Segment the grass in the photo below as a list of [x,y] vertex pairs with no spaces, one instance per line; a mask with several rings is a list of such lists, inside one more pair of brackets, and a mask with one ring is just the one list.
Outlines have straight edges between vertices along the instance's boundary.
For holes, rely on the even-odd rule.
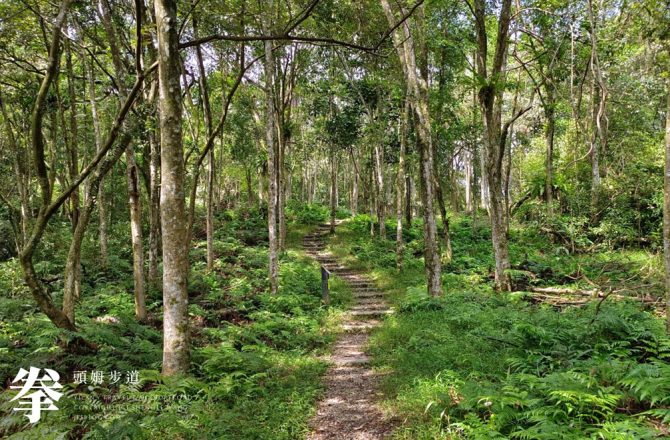
[[[214,271],[206,271],[202,230],[195,233],[189,289],[193,336],[192,365],[189,377],[161,377],[161,292],[149,290],[150,322],[140,325],[133,317],[132,281],[127,242],[112,240],[113,256],[109,270],[97,268],[95,242],[89,239],[85,246],[83,299],[77,310],[81,334],[101,347],[98,353],[69,353],[62,344],[75,336],[55,329],[36,309],[21,281],[15,260],[0,263],[0,379],[5,387],[0,405],[0,437],[15,439],[53,439],[57,438],[118,439],[301,439],[307,434],[309,421],[322,388],[321,378],[327,366],[319,358],[335,339],[341,313],[354,299],[346,284],[335,276],[330,283],[332,307],[321,306],[319,267],[300,250],[302,236],[325,219],[322,207],[289,209],[288,251],[282,254],[279,295],[267,295],[267,239],[263,217],[253,210],[225,211],[217,221]],[[369,271],[397,309],[372,336],[373,365],[383,374],[384,405],[402,420],[396,439],[575,438],[633,439],[667,437],[670,417],[670,344],[656,315],[633,302],[607,300],[597,312],[595,305],[562,309],[527,303],[525,295],[493,293],[490,233],[484,222],[458,216],[452,220],[453,260],[443,268],[444,298],[428,298],[425,293],[420,220],[405,230],[404,268],[399,273],[395,267],[394,223],[387,222],[387,240],[370,239],[368,216],[358,216],[340,225],[328,248],[350,266]],[[640,250],[602,250],[573,254],[529,227],[515,225],[511,232],[512,275],[518,287],[560,285],[614,287],[629,295],[642,287],[645,294],[656,295],[662,290],[660,257]],[[29,428],[21,415],[13,412],[6,387],[19,368],[31,365],[53,368],[62,373],[66,396],[59,403],[60,411],[45,412],[39,424]],[[43,261],[38,267],[42,278],[52,278],[62,272],[68,227],[50,229]],[[74,370],[139,370],[138,384],[75,385],[70,378]],[[57,301],[62,282],[57,279],[51,287]],[[114,238],[128,231],[119,223]]]
[[[351,293],[340,279],[331,282],[331,308],[321,306],[320,268],[299,249],[301,237],[314,226],[292,223],[287,235],[288,251],[281,256],[279,295],[267,295],[267,249],[265,223],[255,211],[226,211],[219,217],[215,240],[216,265],[212,272],[205,270],[205,246],[200,231],[196,231],[191,256],[189,287],[192,338],[191,369],[189,377],[162,378],[161,374],[161,293],[151,289],[148,296],[149,324],[138,324],[133,317],[132,272],[122,257],[130,254],[122,243],[114,242],[112,267],[105,271],[95,265],[95,243],[87,242],[82,301],[76,312],[81,334],[101,347],[97,353],[73,354],[63,348],[62,340],[73,337],[54,328],[36,308],[22,285],[15,261],[0,264],[0,284],[8,290],[0,299],[0,380],[6,388],[20,367],[37,366],[59,370],[66,397],[61,398],[58,411],[42,412],[42,420],[31,428],[22,414],[12,411],[15,402],[9,402],[10,391],[5,388],[0,406],[0,437],[14,439],[84,438],[89,439],[193,439],[210,438],[233,439],[301,439],[307,434],[309,421],[322,388],[321,378],[328,365],[318,357],[327,351],[337,332],[341,311],[352,299]],[[74,384],[72,374],[80,370],[121,371],[138,370],[140,379],[138,384]],[[48,262],[42,269],[43,276],[58,275],[63,267]],[[60,242],[67,229],[53,231],[47,241]],[[49,261],[61,261],[63,249]]]
[[[597,312],[595,303],[585,307],[560,309],[527,303],[522,295],[493,293],[490,234],[483,222],[473,224],[470,218],[457,218],[452,221],[453,259],[443,272],[444,297],[436,299],[426,297],[422,264],[420,223],[407,231],[406,270],[395,270],[394,241],[369,238],[369,218],[360,216],[341,226],[329,243],[333,252],[374,273],[380,286],[386,288],[398,312],[373,333],[370,346],[375,367],[383,374],[384,404],[404,422],[396,434],[397,439],[483,439],[496,438],[571,439],[595,438],[618,439],[658,438],[667,435],[670,418],[670,343],[657,316],[633,302],[606,301]],[[516,283],[520,285],[557,285],[591,286],[590,282],[604,282],[631,290],[640,283],[650,285],[649,293],[656,293],[661,276],[658,256],[639,251],[603,251],[586,254],[569,254],[529,228],[515,227],[511,232],[510,250]],[[394,238],[393,224],[387,224],[388,237]]]

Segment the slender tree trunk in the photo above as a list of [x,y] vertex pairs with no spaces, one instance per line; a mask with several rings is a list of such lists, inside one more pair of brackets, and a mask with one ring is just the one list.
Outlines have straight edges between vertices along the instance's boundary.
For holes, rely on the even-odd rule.
[[404,186],[406,181],[405,176],[405,160],[407,141],[407,137],[409,114],[409,101],[405,99],[404,108],[400,122],[400,150],[398,164],[398,170],[396,180],[396,267],[399,272],[402,270],[403,264],[404,245],[403,236],[403,196],[405,192]]
[[206,230],[207,250],[206,254],[207,264],[207,268],[212,271],[214,262],[214,246],[213,242],[214,228],[214,205],[213,201],[214,195],[215,167],[215,160],[214,149],[212,148],[208,154],[207,190],[206,199],[207,218],[206,219]]
[[[207,156],[207,164],[206,207],[206,253],[207,269],[212,271],[214,262],[213,245],[213,194],[215,174],[215,160],[214,149],[212,146]],[[211,138],[213,131],[213,123],[207,83],[207,77],[204,65],[201,46],[196,46],[196,56],[199,75],[198,82],[203,105],[207,138]],[[198,18],[196,13],[192,18],[192,23],[194,38],[198,38]],[[195,202],[195,193],[192,193],[191,205]],[[194,181],[193,185],[197,185],[197,181]]]
[[491,209],[490,192],[490,187],[489,180],[488,176],[486,172],[485,159],[485,152],[483,148],[479,148],[479,157],[481,173],[480,174],[480,203],[483,208],[490,214]]
[[250,208],[253,205],[254,201],[254,196],[252,186],[252,177],[250,168],[246,168],[245,173],[247,192],[247,202]]
[[503,0],[498,21],[498,34],[496,40],[496,47],[491,72],[487,68],[487,55],[488,45],[486,29],[486,4],[484,0],[476,0],[474,7],[477,38],[477,47],[476,62],[478,74],[486,83],[480,88],[478,96],[483,115],[484,129],[483,169],[482,176],[487,182],[489,193],[492,239],[495,262],[495,278],[496,288],[501,291],[511,291],[511,283],[508,272],[510,265],[507,237],[507,208],[504,201],[502,163],[505,157],[506,137],[509,126],[513,120],[506,124],[505,130],[502,129],[501,117],[502,109],[502,90],[497,83],[504,74],[507,56],[509,26],[511,17],[511,0]]
[[109,172],[125,150],[131,141],[131,131],[127,130],[120,138],[116,147],[111,150],[92,175],[86,189],[85,202],[73,234],[66,261],[64,287],[62,311],[74,325],[75,321],[75,305],[80,297],[81,273],[81,248],[85,235],[86,229],[90,221],[92,212],[96,204],[96,195],[105,175]]
[[133,270],[135,306],[135,314],[137,319],[142,321],[146,319],[146,310],[143,250],[142,234],[141,215],[142,210],[141,205],[140,187],[138,177],[139,169],[135,161],[134,154],[131,147],[126,150],[127,168],[127,177],[129,201],[130,213],[131,238],[133,253]]
[[189,269],[188,253],[189,234],[185,209],[184,166],[182,130],[182,103],[180,79],[181,74],[179,52],[179,44],[176,13],[177,7],[175,0],[154,0],[158,42],[159,98],[160,131],[161,145],[161,217],[163,252],[163,302],[164,310],[163,333],[163,366],[162,371],[164,375],[184,374],[188,372],[190,343],[189,337],[188,298],[187,284]]
[[[72,54],[70,40],[65,40],[67,80],[68,88],[69,109],[68,162],[69,180],[73,182],[79,172],[79,167],[77,129],[77,120],[76,97],[74,85],[74,74],[72,62]],[[73,232],[76,227],[79,218],[80,210],[80,196],[79,187],[71,193],[70,199],[71,205],[70,209],[72,228]]]
[[592,79],[591,89],[593,102],[592,105],[592,120],[589,155],[591,164],[591,222],[596,224],[597,220],[599,206],[600,184],[601,184],[600,177],[599,151],[597,139],[597,132],[596,127],[597,121],[597,112],[595,79]]
[[456,163],[457,157],[455,154],[451,154],[451,157],[449,161],[449,173],[448,173],[450,185],[451,206],[453,211],[456,213],[460,212],[460,202],[459,185],[457,180]]
[[17,252],[19,252],[28,236],[28,224],[32,216],[30,209],[28,188],[30,180],[28,174],[29,164],[27,163],[28,157],[25,148],[21,146],[17,140],[11,125],[8,113],[7,112],[1,92],[0,94],[0,111],[3,117],[6,135],[11,149],[15,152],[14,161],[14,168],[20,201],[20,215],[19,224],[16,231],[16,242]]
[[[144,268],[144,257],[142,240],[141,213],[139,187],[139,171],[135,159],[132,145],[128,145],[126,150],[127,170],[126,174],[128,191],[131,229],[131,239],[133,254],[135,310],[138,319],[146,319]],[[110,50],[116,74],[119,79],[119,93],[122,98],[127,97],[128,91],[122,79],[126,72],[122,59],[113,22],[111,7],[107,0],[100,0],[102,21],[110,43]],[[138,67],[138,75],[141,71],[141,67]],[[138,41],[139,49],[142,43]],[[138,58],[137,63],[142,63]],[[142,51],[138,50],[138,56]]]
[[375,230],[375,212],[377,200],[377,196],[376,185],[374,175],[374,160],[371,156],[371,168],[368,175],[369,189],[367,192],[368,194],[368,209],[370,217],[370,236],[374,237],[376,233]]
[[351,205],[352,216],[356,216],[357,215],[358,207],[358,199],[359,187],[358,189],[359,181],[359,177],[358,172],[354,171],[353,181]]
[[379,232],[379,236],[382,240],[386,238],[385,218],[384,208],[385,194],[382,166],[382,156],[381,147],[376,143],[373,149],[374,157],[375,189],[376,210]]
[[286,227],[285,210],[286,196],[285,192],[286,188],[285,163],[284,157],[286,150],[286,145],[288,140],[282,128],[282,133],[279,139],[278,147],[277,180],[277,188],[278,192],[277,197],[278,234],[278,248],[281,253],[285,250]]
[[[428,102],[428,86],[425,78],[419,75],[417,69],[417,60],[415,47],[416,41],[410,30],[409,24],[407,20],[394,33],[394,40],[404,74],[411,106],[414,110],[417,132],[417,140],[420,156],[421,196],[423,205],[424,225],[424,240],[425,250],[424,255],[428,293],[432,296],[438,296],[442,294],[440,253],[434,209],[435,192],[433,175],[434,163],[431,130],[431,125]],[[389,24],[393,26],[396,21],[388,0],[380,0]],[[422,53],[420,46],[418,51]]]
[[600,166],[600,153],[606,151],[607,135],[607,127],[606,104],[608,92],[602,74],[599,61],[598,52],[597,31],[598,19],[593,10],[593,2],[589,0],[587,9],[590,23],[591,56],[590,61],[590,65],[592,76],[591,95],[592,101],[592,131],[590,151],[592,170],[591,209],[591,222],[596,223],[599,217],[600,178],[601,169]]
[[156,287],[159,285],[159,275],[158,266],[159,254],[160,232],[160,184],[161,180],[160,171],[160,165],[161,161],[160,154],[160,146],[156,138],[155,130],[151,129],[149,134],[150,156],[149,175],[150,173],[150,200],[149,235],[148,280],[151,286]]
[[436,146],[433,142],[432,148],[433,158],[433,176],[435,184],[435,193],[439,208],[442,222],[442,229],[437,231],[444,242],[444,248],[441,257],[441,261],[446,264],[450,262],[452,258],[452,251],[450,238],[449,223],[444,197],[442,189],[442,185],[440,181],[437,163],[437,151]]
[[[272,41],[265,41],[265,63],[266,120],[265,134],[266,136],[266,145],[268,156],[267,162],[268,170],[268,220],[269,262],[269,271],[270,293],[274,295],[278,290],[278,268],[277,205],[278,193],[277,180],[278,172],[277,167],[276,128],[275,124],[276,120],[274,100],[274,87],[275,61]],[[273,10],[269,5],[268,9]]]
[[665,135],[665,161],[664,184],[663,226],[664,263],[665,271],[666,318],[666,332],[670,335],[670,77],[666,81],[668,95],[667,97]]
[[351,205],[352,216],[357,215],[358,209],[359,187],[360,172],[356,158],[354,154],[353,149],[349,150],[353,168],[354,174],[353,179],[353,183]]
[[[104,179],[101,179],[97,196],[98,214],[98,226],[100,258],[100,264],[103,269],[107,269],[108,265],[108,232],[107,221],[106,204],[104,188]],[[99,152],[102,146],[102,139],[96,94],[93,65],[93,59],[89,63],[85,63],[86,67],[89,87],[89,97],[91,108],[91,114],[93,123],[96,152]]]
[[407,173],[405,185],[406,194],[405,197],[405,220],[408,228],[411,228],[412,222],[413,213],[412,192],[412,181],[411,176]]
[[334,145],[330,147],[331,175],[331,180],[330,203],[330,233],[333,234],[335,233],[335,226],[337,203],[337,195],[336,197],[337,189],[337,162],[335,149]]
[[45,158],[45,144],[42,130],[44,117],[47,109],[47,97],[52,84],[57,76],[58,67],[61,57],[61,31],[64,24],[71,0],[63,0],[60,5],[58,15],[54,21],[51,39],[49,46],[49,61],[32,109],[31,118],[30,137],[37,180],[41,191],[40,210],[36,218],[32,223],[32,230],[29,237],[25,242],[19,254],[19,261],[25,281],[33,297],[41,310],[57,327],[74,331],[76,328],[74,324],[54,303],[51,297],[42,284],[34,268],[33,257],[36,247],[44,232],[48,221],[48,217],[45,211],[50,206],[52,195],[53,182],[49,175]]
[[[149,124],[145,124],[149,146],[149,207],[148,268],[148,283],[154,288],[159,288],[160,284],[158,267],[159,259],[161,231],[160,208],[160,185],[161,181],[160,170],[161,161],[158,129],[157,118],[156,97],[158,90],[158,84],[154,80],[149,87],[144,89],[146,102],[151,105],[151,110]],[[152,26],[148,26],[152,40],[155,36],[155,17],[153,9],[147,10],[142,0],[136,0],[137,14],[144,21],[149,15]],[[147,58],[150,63],[156,62],[157,56],[155,46],[151,43],[145,45],[147,53]]]
[[[430,145],[425,145],[426,139],[420,139],[419,148],[420,157],[421,189],[421,196],[423,205],[424,227],[424,241],[425,251],[424,253],[428,291],[430,295],[436,297],[442,295],[441,278],[441,269],[440,248],[438,240],[438,236],[433,203],[435,198],[432,175],[432,157]],[[419,134],[419,137],[427,136],[427,127],[425,127],[423,136]]]
[[464,152],[465,172],[465,197],[466,213],[471,214],[474,208],[473,182],[474,172],[473,156],[471,151],[467,150]]
[[546,121],[545,135],[546,143],[546,169],[545,192],[547,208],[547,215],[549,219],[553,218],[553,167],[554,145],[555,123],[554,95],[553,90],[549,88],[554,85],[547,85],[547,92],[545,113]]

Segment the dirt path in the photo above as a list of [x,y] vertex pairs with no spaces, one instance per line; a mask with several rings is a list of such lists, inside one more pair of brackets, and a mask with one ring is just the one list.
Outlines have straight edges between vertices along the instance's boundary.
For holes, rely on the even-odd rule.
[[375,289],[373,281],[363,273],[351,270],[339,264],[332,254],[323,251],[325,247],[324,240],[329,231],[329,225],[320,225],[316,231],[305,236],[303,244],[307,254],[311,256],[332,273],[343,279],[350,285],[356,299],[356,303],[347,314],[342,326],[345,331],[339,338],[329,359],[331,366],[326,374],[326,392],[324,398],[319,402],[316,415],[311,423],[312,431],[308,436],[307,440],[372,440],[388,438],[393,430],[392,422],[386,419],[376,403],[380,395],[378,388],[378,379],[369,364],[370,359],[365,352],[369,338],[368,331],[378,325],[385,315],[392,312],[385,300],[383,293]]

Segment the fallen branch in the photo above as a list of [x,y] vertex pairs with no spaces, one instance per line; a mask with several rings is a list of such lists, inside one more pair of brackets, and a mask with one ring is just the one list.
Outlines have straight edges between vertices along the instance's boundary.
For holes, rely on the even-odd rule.
[[641,297],[616,294],[612,291],[605,292],[599,289],[593,289],[589,290],[558,287],[530,287],[522,291],[535,294],[530,296],[529,300],[536,303],[540,302],[549,303],[557,306],[584,305],[589,303],[591,299],[600,299],[598,309],[607,298],[611,298],[617,300],[633,300],[645,305],[651,305],[658,306],[662,304],[662,300],[648,296]]

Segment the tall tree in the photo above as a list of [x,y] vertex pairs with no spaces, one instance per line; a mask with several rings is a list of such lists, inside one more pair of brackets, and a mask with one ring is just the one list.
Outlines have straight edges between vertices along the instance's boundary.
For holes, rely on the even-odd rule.
[[188,298],[187,283],[189,270],[188,251],[189,236],[185,206],[184,181],[184,158],[182,132],[182,100],[180,80],[181,71],[180,64],[177,19],[177,5],[175,0],[155,0],[154,4],[158,42],[159,109],[160,123],[161,169],[161,221],[163,252],[163,361],[162,372],[166,375],[182,374],[188,372],[190,347],[189,336]]
[[[435,199],[433,154],[430,116],[428,102],[428,96],[427,69],[420,73],[417,67],[417,52],[421,53],[423,49],[417,46],[423,39],[415,39],[410,26],[410,19],[402,21],[393,33],[394,41],[403,71],[407,90],[407,95],[415,117],[415,125],[417,132],[417,145],[420,155],[421,200],[423,205],[424,227],[424,254],[428,292],[432,296],[438,296],[442,295],[441,274],[441,256],[434,209],[434,203]],[[392,8],[387,0],[380,0],[389,24],[393,28],[397,23]],[[402,16],[407,15],[401,8]]]
[[[277,223],[278,217],[277,207],[278,191],[277,183],[278,179],[277,142],[275,95],[275,65],[274,42],[267,39],[264,43],[265,55],[265,67],[266,121],[265,130],[266,146],[268,157],[267,161],[268,175],[268,230],[269,252],[269,277],[271,294],[276,294],[278,289],[278,251],[279,247],[278,238],[278,227]],[[264,30],[266,34],[270,33],[271,24],[264,21]],[[268,5],[268,10],[273,10],[274,2],[271,0]]]
[[503,93],[505,81],[505,67],[507,59],[509,29],[511,20],[511,0],[503,0],[498,17],[498,26],[492,65],[488,70],[488,37],[486,28],[487,16],[485,0],[475,0],[472,9],[474,15],[477,45],[476,64],[478,79],[481,85],[478,94],[484,124],[482,158],[482,175],[488,185],[488,193],[490,205],[490,215],[495,263],[495,282],[497,290],[508,291],[512,288],[509,275],[510,264],[507,233],[507,209],[503,192],[503,164],[509,128],[512,123],[530,108],[519,110],[503,127],[502,118]]

